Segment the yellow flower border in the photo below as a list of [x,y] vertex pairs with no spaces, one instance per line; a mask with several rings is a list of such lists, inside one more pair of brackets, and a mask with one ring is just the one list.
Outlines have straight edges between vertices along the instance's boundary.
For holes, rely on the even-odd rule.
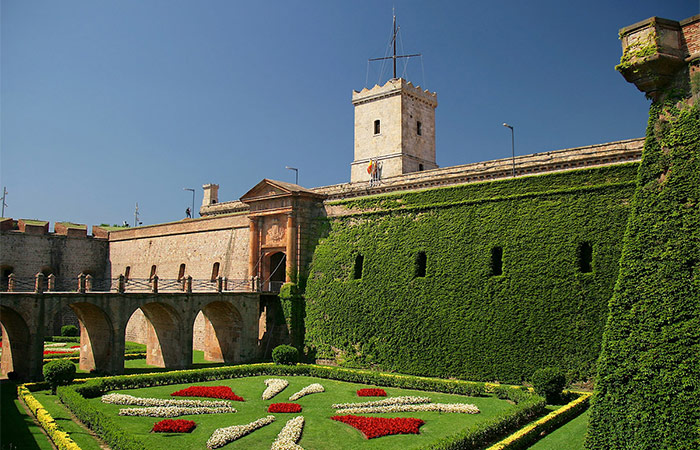
[[506,438],[490,447],[486,450],[505,450],[516,444],[533,433],[539,432],[539,429],[548,422],[582,404],[589,401],[593,394],[588,392],[581,392],[569,391],[579,394],[579,397],[566,405],[550,413],[544,417],[534,422],[527,425]]
[[18,395],[29,409],[51,440],[59,450],[82,450],[69,436],[65,431],[61,430],[55,420],[42,405],[30,392],[26,384],[22,384],[17,387]]

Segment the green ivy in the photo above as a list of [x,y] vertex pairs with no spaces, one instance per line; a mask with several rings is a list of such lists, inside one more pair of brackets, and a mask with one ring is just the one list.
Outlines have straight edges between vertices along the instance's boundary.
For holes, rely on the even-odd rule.
[[599,372],[586,445],[587,449],[700,449],[700,112],[698,106],[676,98],[652,105],[638,181],[620,263],[620,273],[612,300],[599,365]]
[[[348,216],[324,219],[324,237],[316,245],[305,291],[307,345],[315,350],[318,358],[331,358],[348,367],[367,367],[423,375],[517,382],[528,379],[536,369],[548,366],[559,367],[575,380],[593,377],[607,312],[607,305],[617,276],[618,262],[638,165],[634,163],[519,178],[336,202],[356,212]],[[593,247],[592,273],[580,273],[577,252],[584,241]],[[492,276],[491,257],[494,246],[503,248],[503,275]],[[425,252],[427,259],[426,277],[414,277],[417,252]],[[362,279],[353,279],[356,254],[363,254]]]

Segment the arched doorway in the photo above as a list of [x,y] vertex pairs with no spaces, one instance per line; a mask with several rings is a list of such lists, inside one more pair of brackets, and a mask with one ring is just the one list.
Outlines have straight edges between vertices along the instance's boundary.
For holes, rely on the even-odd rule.
[[204,360],[215,362],[234,363],[240,362],[240,339],[242,327],[242,319],[238,310],[228,302],[216,301],[206,305],[197,316],[194,325],[194,348],[204,350]]
[[30,359],[27,353],[30,349],[30,333],[25,321],[20,314],[13,310],[4,306],[0,306],[0,326],[2,333],[2,354],[0,358],[0,376],[7,376],[8,373],[13,372],[20,378],[28,378],[30,369]]
[[184,339],[183,320],[174,308],[168,304],[154,302],[144,305],[140,308],[147,320],[146,343],[147,349],[146,364],[155,366],[175,369],[189,367],[192,359],[191,334],[185,333],[189,338],[189,343]]
[[263,290],[274,292],[279,292],[286,279],[286,256],[284,252],[276,252],[269,255],[268,262],[268,269],[267,271],[268,275],[266,281],[266,286],[263,286]]

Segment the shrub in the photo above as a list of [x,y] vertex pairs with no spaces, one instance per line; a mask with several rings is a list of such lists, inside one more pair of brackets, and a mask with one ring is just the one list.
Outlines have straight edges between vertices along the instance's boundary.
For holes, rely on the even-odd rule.
[[280,345],[273,350],[272,355],[273,360],[276,364],[295,365],[299,360],[299,353],[297,349],[291,346],[287,345]]
[[61,327],[61,336],[68,337],[74,337],[79,336],[79,330],[76,326],[72,325],[66,325]]
[[56,394],[56,390],[57,386],[70,384],[74,379],[76,372],[76,368],[74,364],[67,360],[56,360],[48,363],[43,367],[43,373],[45,381],[51,386],[52,394]]
[[537,394],[545,397],[548,404],[553,404],[561,401],[561,395],[566,383],[566,379],[563,373],[560,369],[552,367],[540,369],[534,373],[532,381],[534,389]]

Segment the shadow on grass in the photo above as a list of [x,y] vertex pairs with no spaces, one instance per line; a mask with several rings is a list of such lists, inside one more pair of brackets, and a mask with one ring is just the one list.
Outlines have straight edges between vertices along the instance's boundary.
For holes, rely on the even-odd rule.
[[28,416],[17,398],[17,386],[14,382],[7,380],[0,380],[0,409],[2,417],[0,421],[0,447],[2,450],[27,449],[42,449],[50,450],[52,448],[47,438],[29,415]]

